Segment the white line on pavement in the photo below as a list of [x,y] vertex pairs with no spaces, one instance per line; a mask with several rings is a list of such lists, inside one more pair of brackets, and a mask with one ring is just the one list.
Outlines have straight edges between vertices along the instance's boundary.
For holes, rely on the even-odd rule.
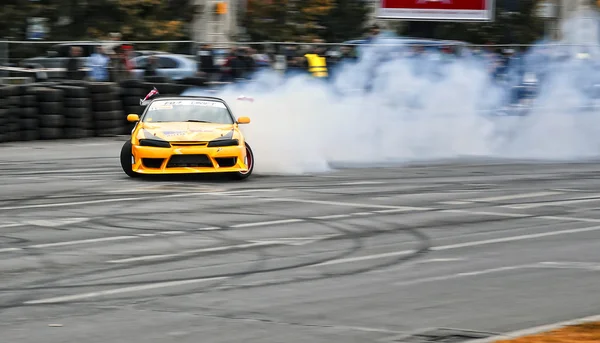
[[28,305],[40,304],[45,304],[56,303],[79,300],[104,296],[107,295],[111,295],[134,292],[157,289],[161,288],[181,286],[206,282],[221,280],[225,279],[225,277],[218,277],[214,278],[202,278],[178,281],[162,282],[129,287],[119,288],[103,291],[94,292],[65,296],[56,297],[23,302]]
[[411,208],[396,208],[394,209],[378,210],[372,211],[375,213],[395,213],[413,211],[413,209]]
[[465,261],[467,259],[461,258],[431,258],[433,259],[428,259],[420,261],[414,262],[418,264],[430,263],[449,262]]
[[5,210],[29,209],[38,208],[43,208],[64,207],[94,204],[109,203],[114,203],[145,200],[154,200],[185,197],[200,196],[224,196],[235,195],[219,192],[198,192],[194,193],[183,193],[138,197],[116,198],[92,200],[67,202],[61,203],[37,204],[16,206],[0,207],[0,211]]
[[246,227],[263,226],[282,224],[286,224],[293,223],[302,222],[305,220],[299,219],[287,219],[283,220],[266,221],[260,222],[248,223],[236,224],[229,227],[234,228],[242,228]]
[[564,194],[563,192],[534,192],[530,193],[526,193],[509,195],[493,197],[479,198],[471,199],[467,199],[464,201],[473,202],[488,202],[501,201],[519,199],[539,197],[555,195]]
[[452,274],[431,277],[412,280],[397,282],[392,285],[399,286],[406,286],[419,284],[431,282],[442,281],[461,278],[482,275],[502,272],[507,271],[511,271],[528,268],[534,268],[538,265],[534,264],[525,264],[521,265],[509,266],[494,268],[486,269],[468,272],[464,272]]
[[178,257],[194,254],[214,252],[218,252],[234,250],[246,249],[263,246],[280,245],[287,245],[287,242],[275,241],[260,241],[251,243],[227,246],[223,246],[191,250],[171,254],[149,255],[134,257],[130,258],[107,261],[107,263],[118,263],[116,264],[124,263],[139,262],[144,261]]
[[10,223],[8,224],[4,224],[0,225],[0,229],[3,228],[17,227],[25,225],[26,224],[20,223]]
[[327,215],[323,216],[311,217],[311,219],[323,220],[332,219],[348,218],[352,216],[352,214],[341,214],[337,215]]
[[511,213],[481,211],[463,210],[453,209],[450,209],[446,210],[441,210],[438,212],[445,213],[460,213],[472,215],[493,216],[505,217],[524,218],[528,217],[532,217],[534,216],[529,214]]
[[438,204],[451,205],[462,205],[471,204],[471,202],[467,201],[442,201],[437,203],[440,203]]
[[5,252],[13,252],[23,250],[20,248],[2,248],[4,249],[0,249],[0,253]]
[[[493,239],[474,241],[466,242],[455,244],[431,247],[429,250],[436,251],[440,251],[479,246],[485,245],[518,241],[554,236],[596,231],[600,231],[600,226],[595,226],[591,227],[555,231],[542,233],[521,235],[509,237],[505,237]],[[352,257],[328,261],[314,266],[321,266],[332,265],[378,259],[390,257],[395,257],[412,254],[416,252],[416,250],[405,250],[401,251],[355,257]]]
[[397,210],[402,209],[406,211],[425,211],[434,210],[431,208],[421,207],[399,206],[382,205],[361,203],[342,202],[334,201],[312,200],[305,199],[283,198],[261,198],[266,201],[283,202],[302,203],[324,205],[341,206],[359,208],[367,208],[390,209],[395,209]]
[[103,242],[114,241],[124,240],[138,238],[137,236],[119,236],[99,238],[73,241],[59,242],[54,243],[40,244],[28,246],[28,248],[42,248],[53,247],[73,245],[84,244]]
[[193,230],[196,231],[209,231],[220,230],[223,228],[219,227],[202,227],[204,228],[200,228]]
[[434,247],[430,248],[430,250],[437,251],[456,249],[460,248],[477,246],[500,243],[533,239],[554,236],[596,231],[600,230],[600,226],[593,226],[591,227],[570,229],[555,231],[531,234],[520,235],[516,236],[491,239],[468,242]]
[[548,206],[556,206],[573,204],[578,203],[591,202],[600,201],[600,196],[596,195],[596,196],[585,197],[560,200],[552,201],[541,202],[521,204],[506,205],[500,206],[502,207],[514,209],[527,209],[543,207]]
[[[184,231],[165,231],[157,233],[145,233],[128,236],[123,236],[100,238],[61,242],[34,245],[23,248],[6,248],[0,249],[0,253],[7,252],[14,252],[29,248],[40,248],[94,243],[117,240],[130,239],[140,237],[155,237],[161,235],[173,235],[184,234],[196,231],[208,231],[221,230],[227,227],[204,227],[192,230],[188,232]],[[595,223],[600,223],[600,219],[563,216],[542,216],[536,217],[524,214],[474,211],[464,210],[441,210],[442,213],[463,213],[467,215],[476,215],[505,217],[524,218],[532,217],[537,219],[541,219],[559,221],[569,221]],[[368,212],[359,212],[347,214],[331,215],[320,216],[311,218],[317,220],[327,220],[342,219],[354,216],[361,216],[376,215],[380,213],[386,213],[405,212],[405,209],[390,209],[386,210],[380,210]],[[294,218],[296,219],[289,219],[237,224],[230,226],[228,228],[245,228],[294,223],[305,222],[304,219]],[[352,259],[349,261],[358,261],[372,258],[370,257],[361,257],[357,260]],[[396,252],[391,255],[385,254],[381,257],[395,256]],[[330,264],[336,264],[335,260],[327,263]],[[8,225],[15,226],[17,223]],[[400,253],[401,256],[406,253]]]

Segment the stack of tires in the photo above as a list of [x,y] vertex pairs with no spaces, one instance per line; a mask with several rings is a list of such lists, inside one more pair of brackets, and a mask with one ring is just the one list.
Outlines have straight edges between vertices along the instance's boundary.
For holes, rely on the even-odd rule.
[[7,91],[7,87],[1,87],[0,85],[0,143],[7,141],[6,136],[6,121],[8,109]]
[[25,85],[20,87],[21,98],[20,101],[19,117],[20,123],[20,140],[28,141],[37,140],[40,138],[39,129],[39,106],[37,96],[31,93],[31,85]]
[[123,133],[123,118],[124,114],[119,94],[119,89],[117,85],[113,83],[103,82],[92,82],[88,84],[88,88],[92,102],[93,117],[96,136],[104,137],[109,136],[115,136]]
[[4,109],[0,115],[1,116],[0,121],[3,127],[2,134],[2,141],[15,141],[19,140],[20,134],[19,112],[20,102],[20,88],[17,86],[9,86],[2,89],[2,96],[1,94],[3,104],[1,105]]
[[34,95],[38,105],[39,117],[39,138],[45,140],[60,139],[64,137],[64,127],[65,123],[64,108],[64,93],[62,90],[49,87],[31,87],[28,94]]
[[90,137],[94,136],[94,123],[89,90],[81,85],[66,85],[58,85],[53,88],[60,89],[64,94],[64,110],[65,122],[64,137],[73,139],[80,138]]
[[127,134],[131,132],[134,124],[127,122],[126,117],[129,114],[136,114],[141,115],[145,107],[140,106],[140,99],[143,99],[153,88],[147,89],[146,85],[140,81],[135,79],[127,80],[120,83],[121,95],[121,100],[124,108],[123,127],[123,134]]

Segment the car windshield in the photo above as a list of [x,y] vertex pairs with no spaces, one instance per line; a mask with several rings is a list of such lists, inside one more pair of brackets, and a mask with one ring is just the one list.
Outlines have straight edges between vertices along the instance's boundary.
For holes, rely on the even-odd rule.
[[144,122],[200,122],[224,124],[233,124],[234,122],[227,107],[222,102],[207,100],[186,100],[158,100],[151,103],[143,119]]

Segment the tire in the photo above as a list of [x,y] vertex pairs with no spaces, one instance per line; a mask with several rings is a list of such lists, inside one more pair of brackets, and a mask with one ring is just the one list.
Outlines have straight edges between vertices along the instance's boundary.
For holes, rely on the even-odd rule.
[[36,118],[20,118],[20,127],[25,131],[31,130],[34,131],[38,129],[39,127],[39,120]]
[[118,100],[109,100],[111,101],[102,102],[98,102],[94,104],[94,110],[98,112],[107,112],[111,111],[120,110],[122,106],[121,102]]
[[60,114],[62,113],[64,108],[63,106],[63,102],[40,102],[39,105],[39,113],[43,115],[55,115]]
[[40,138],[43,140],[54,140],[63,138],[63,130],[59,128],[40,127],[39,130]]
[[85,98],[66,98],[65,100],[64,107],[67,108],[88,108],[91,104],[90,100]]
[[35,95],[23,95],[21,99],[21,103],[25,108],[30,107],[36,107],[38,106],[37,97],[36,99]]
[[93,107],[96,103],[100,103],[118,99],[116,94],[108,93],[94,93],[96,94],[92,94],[91,98],[92,102]]
[[116,91],[117,89],[116,84],[108,82],[92,82],[88,83],[88,89],[89,89],[91,93],[97,94],[106,93],[111,93]]
[[253,162],[255,161],[253,152],[249,144],[245,143],[246,147],[247,163],[249,164],[249,168],[247,172],[236,172],[232,174],[233,179],[238,180],[243,180],[248,178],[252,174],[254,167],[255,163]]
[[134,178],[135,177],[139,177],[140,175],[132,170],[132,146],[131,141],[127,140],[129,141],[125,142],[121,150],[120,156],[120,160],[123,171],[130,177]]
[[51,128],[62,128],[65,124],[66,121],[64,116],[60,114],[44,114],[46,115],[41,115],[39,118],[39,125],[40,127]]

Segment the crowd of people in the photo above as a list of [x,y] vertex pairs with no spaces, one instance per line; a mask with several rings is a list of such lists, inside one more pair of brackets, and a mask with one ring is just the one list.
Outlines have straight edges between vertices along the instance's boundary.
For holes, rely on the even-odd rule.
[[[304,46],[297,44],[284,44],[274,47],[237,46],[226,50],[216,49],[209,44],[202,44],[196,50],[195,54],[188,57],[195,59],[197,67],[193,74],[187,77],[203,77],[210,81],[234,82],[241,79],[250,79],[257,71],[267,68],[278,70],[286,74],[294,74],[305,73],[318,78],[327,78],[335,74],[337,66],[358,61],[360,48],[355,45],[332,45],[324,44],[323,40],[316,39]],[[109,44],[95,47],[95,51],[86,59],[81,59],[83,48],[76,46],[71,47],[70,58],[65,62],[66,77],[70,79],[81,79],[118,82],[125,79],[136,78],[147,78],[160,76],[156,55],[150,52],[142,65],[135,65],[132,59],[139,55],[131,44],[121,44],[119,35],[114,33]],[[483,51],[474,51],[487,60],[491,73],[501,75],[510,61],[515,59],[517,54],[509,50],[498,54],[491,50],[483,49]],[[460,51],[451,46],[437,47],[442,56],[456,57]],[[373,26],[362,43],[369,43],[380,35],[379,27]],[[425,55],[427,49],[422,46],[413,46],[408,49],[413,58]]]
[[[322,40],[316,39],[304,49],[296,45],[284,45],[273,48],[242,46],[238,46],[227,49],[225,53],[216,53],[221,49],[216,49],[210,44],[203,44],[198,47],[194,57],[197,63],[197,76],[205,77],[211,81],[231,82],[236,80],[251,78],[254,73],[264,68],[283,70],[287,73],[307,72],[318,77],[328,76],[328,71],[332,66],[349,59],[355,60],[354,47],[346,46],[332,48],[322,45]],[[110,43],[102,46],[96,46],[94,52],[84,57],[84,50],[79,46],[71,46],[69,56],[65,63],[65,78],[72,79],[117,82],[121,80],[135,77],[133,70],[143,70],[142,76],[145,78],[160,75],[157,71],[156,56],[150,53],[143,65],[136,65],[131,60],[137,56],[133,45],[125,44],[120,44],[120,34],[112,34]],[[378,29],[373,28],[368,37],[378,34]]]

